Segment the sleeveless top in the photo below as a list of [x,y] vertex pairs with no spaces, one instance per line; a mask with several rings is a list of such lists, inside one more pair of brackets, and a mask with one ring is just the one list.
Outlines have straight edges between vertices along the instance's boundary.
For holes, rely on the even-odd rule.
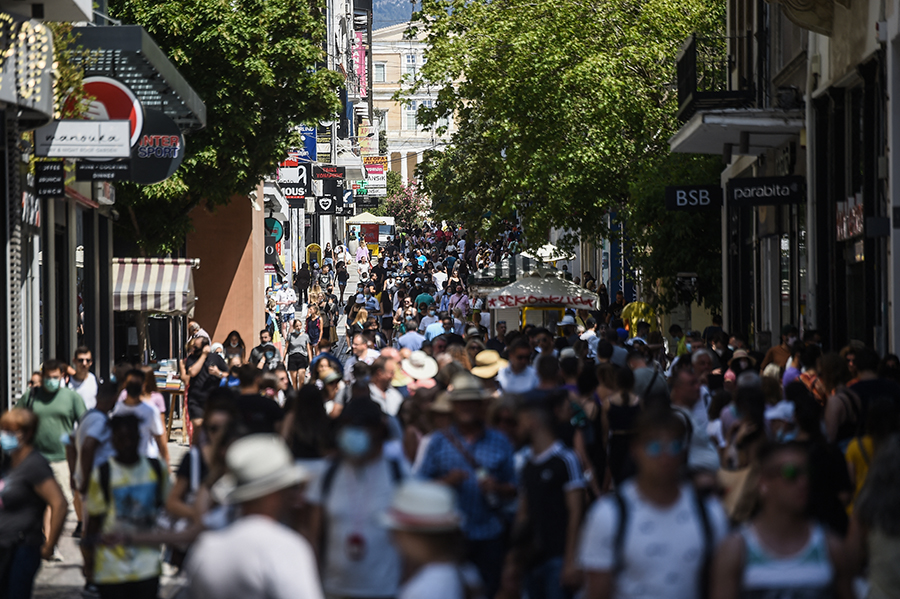
[[830,599],[833,595],[833,583],[834,573],[830,558],[826,536],[822,527],[816,523],[812,528],[809,540],[805,547],[792,556],[785,557],[772,555],[761,543],[752,525],[746,525],[740,530],[746,546],[746,552],[741,595],[742,599],[766,599],[770,597],[781,599]]

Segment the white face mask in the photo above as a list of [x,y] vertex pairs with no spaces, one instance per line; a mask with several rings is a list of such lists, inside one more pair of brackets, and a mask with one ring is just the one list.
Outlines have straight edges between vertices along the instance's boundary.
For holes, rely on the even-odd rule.
[[239,343],[236,341],[231,341],[230,344],[231,347],[235,348],[239,346]]

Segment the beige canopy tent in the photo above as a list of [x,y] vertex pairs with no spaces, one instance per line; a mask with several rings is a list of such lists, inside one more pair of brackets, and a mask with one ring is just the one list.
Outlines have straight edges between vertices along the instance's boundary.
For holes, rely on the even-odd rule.
[[360,224],[375,224],[384,225],[388,223],[382,218],[374,215],[368,212],[363,212],[363,213],[347,219],[345,223],[349,225]]
[[575,254],[565,251],[550,243],[547,243],[536,250],[530,251],[522,252],[523,256],[545,262],[567,261],[575,259]]
[[543,275],[535,272],[491,293],[487,299],[488,308],[493,310],[507,308],[566,308],[592,310],[599,308],[599,296],[565,279],[560,278],[556,272]]
[[540,261],[518,254],[509,258],[481,269],[470,274],[468,284],[477,291],[487,291],[502,287],[531,274],[536,272],[544,276],[557,272],[543,265]]

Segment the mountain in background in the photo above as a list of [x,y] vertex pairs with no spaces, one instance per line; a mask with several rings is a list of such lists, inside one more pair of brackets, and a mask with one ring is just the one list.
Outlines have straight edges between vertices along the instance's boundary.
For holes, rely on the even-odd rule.
[[374,0],[373,5],[373,24],[375,30],[410,21],[413,9],[413,4],[408,0]]

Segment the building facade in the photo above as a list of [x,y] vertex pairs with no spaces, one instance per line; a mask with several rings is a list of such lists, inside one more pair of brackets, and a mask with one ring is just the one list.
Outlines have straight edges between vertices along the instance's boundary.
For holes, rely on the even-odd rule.
[[378,118],[381,134],[386,136],[390,170],[400,172],[404,184],[414,180],[416,167],[427,150],[443,148],[447,144],[454,129],[452,118],[439,122],[437,127],[446,126],[446,132],[439,135],[436,130],[427,130],[417,123],[416,116],[419,106],[431,107],[437,99],[437,93],[418,93],[405,103],[393,99],[396,93],[406,88],[404,78],[413,77],[424,64],[427,46],[424,32],[419,32],[416,37],[409,37],[406,32],[411,24],[402,23],[377,30],[373,33],[372,54],[373,70],[374,110]]

